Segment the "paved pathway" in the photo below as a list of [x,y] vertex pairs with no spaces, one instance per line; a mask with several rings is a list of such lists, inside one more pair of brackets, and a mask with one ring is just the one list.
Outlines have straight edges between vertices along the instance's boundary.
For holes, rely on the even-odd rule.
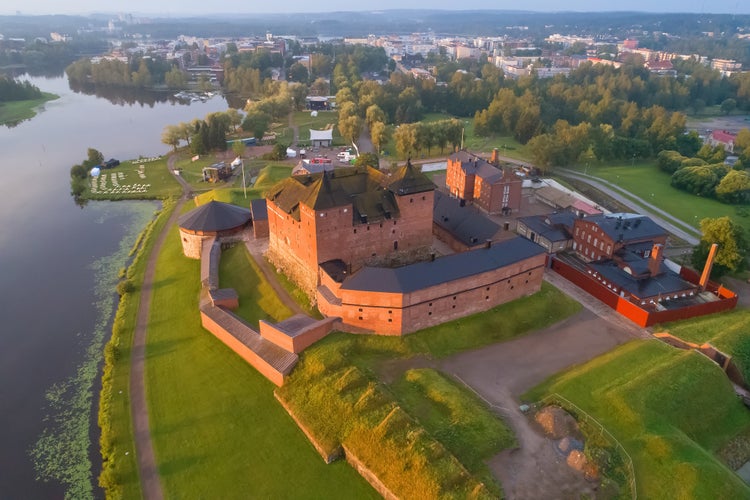
[[157,259],[170,228],[175,224],[185,202],[193,194],[190,185],[180,176],[173,173],[175,157],[171,155],[167,163],[167,168],[182,185],[183,193],[162,231],[158,236],[147,261],[142,285],[131,355],[130,392],[137,464],[144,498],[148,500],[160,500],[164,498],[150,434],[145,384],[145,349],[152,291]]

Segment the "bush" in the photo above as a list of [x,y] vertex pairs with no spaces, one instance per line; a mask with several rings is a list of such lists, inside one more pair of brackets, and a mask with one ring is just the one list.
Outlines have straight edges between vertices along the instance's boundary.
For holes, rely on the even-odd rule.
[[117,292],[121,297],[127,294],[131,293],[135,291],[135,286],[133,282],[129,279],[125,279],[118,283],[116,288]]

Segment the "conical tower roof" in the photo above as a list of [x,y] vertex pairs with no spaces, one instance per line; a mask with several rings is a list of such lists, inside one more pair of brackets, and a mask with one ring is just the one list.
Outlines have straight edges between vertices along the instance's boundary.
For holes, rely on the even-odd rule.
[[202,205],[180,217],[178,223],[180,228],[191,231],[212,232],[216,232],[228,230],[240,227],[247,223],[251,218],[251,213],[249,209],[229,204],[216,201],[210,201],[209,203]]

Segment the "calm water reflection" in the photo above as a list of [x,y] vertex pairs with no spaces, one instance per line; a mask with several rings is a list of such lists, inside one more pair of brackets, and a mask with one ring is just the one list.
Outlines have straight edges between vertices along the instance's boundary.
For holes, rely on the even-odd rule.
[[[50,388],[75,376],[85,359],[101,319],[96,306],[102,299],[95,290],[102,263],[109,264],[122,246],[130,241],[154,210],[155,204],[147,202],[90,203],[83,209],[76,207],[69,195],[69,167],[84,158],[88,147],[99,149],[107,157],[126,159],[165,153],[169,148],[159,142],[163,126],[205,116],[209,112],[226,110],[226,102],[220,97],[187,106],[148,97],[139,100],[130,95],[119,101],[71,91],[65,79],[35,79],[31,81],[45,91],[59,94],[61,98],[46,104],[44,110],[34,118],[13,128],[0,127],[0,316],[0,399],[3,407],[0,418],[0,498],[60,498],[65,490],[59,482],[39,482],[29,452],[45,430],[45,415],[54,416],[54,410],[44,398]],[[93,479],[98,473],[98,465],[94,464]]]

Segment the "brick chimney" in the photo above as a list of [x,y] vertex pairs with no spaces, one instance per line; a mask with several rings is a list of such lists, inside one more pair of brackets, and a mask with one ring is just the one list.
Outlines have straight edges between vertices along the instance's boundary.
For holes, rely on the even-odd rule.
[[660,267],[664,257],[663,254],[663,244],[655,243],[652,248],[648,263],[648,268],[651,276],[657,276],[660,272]]
[[500,165],[499,164],[498,148],[493,148],[492,154],[491,158],[490,163],[496,166]]
[[699,282],[700,287],[701,291],[705,291],[710,275],[714,261],[718,248],[718,244],[714,243],[711,247]]

